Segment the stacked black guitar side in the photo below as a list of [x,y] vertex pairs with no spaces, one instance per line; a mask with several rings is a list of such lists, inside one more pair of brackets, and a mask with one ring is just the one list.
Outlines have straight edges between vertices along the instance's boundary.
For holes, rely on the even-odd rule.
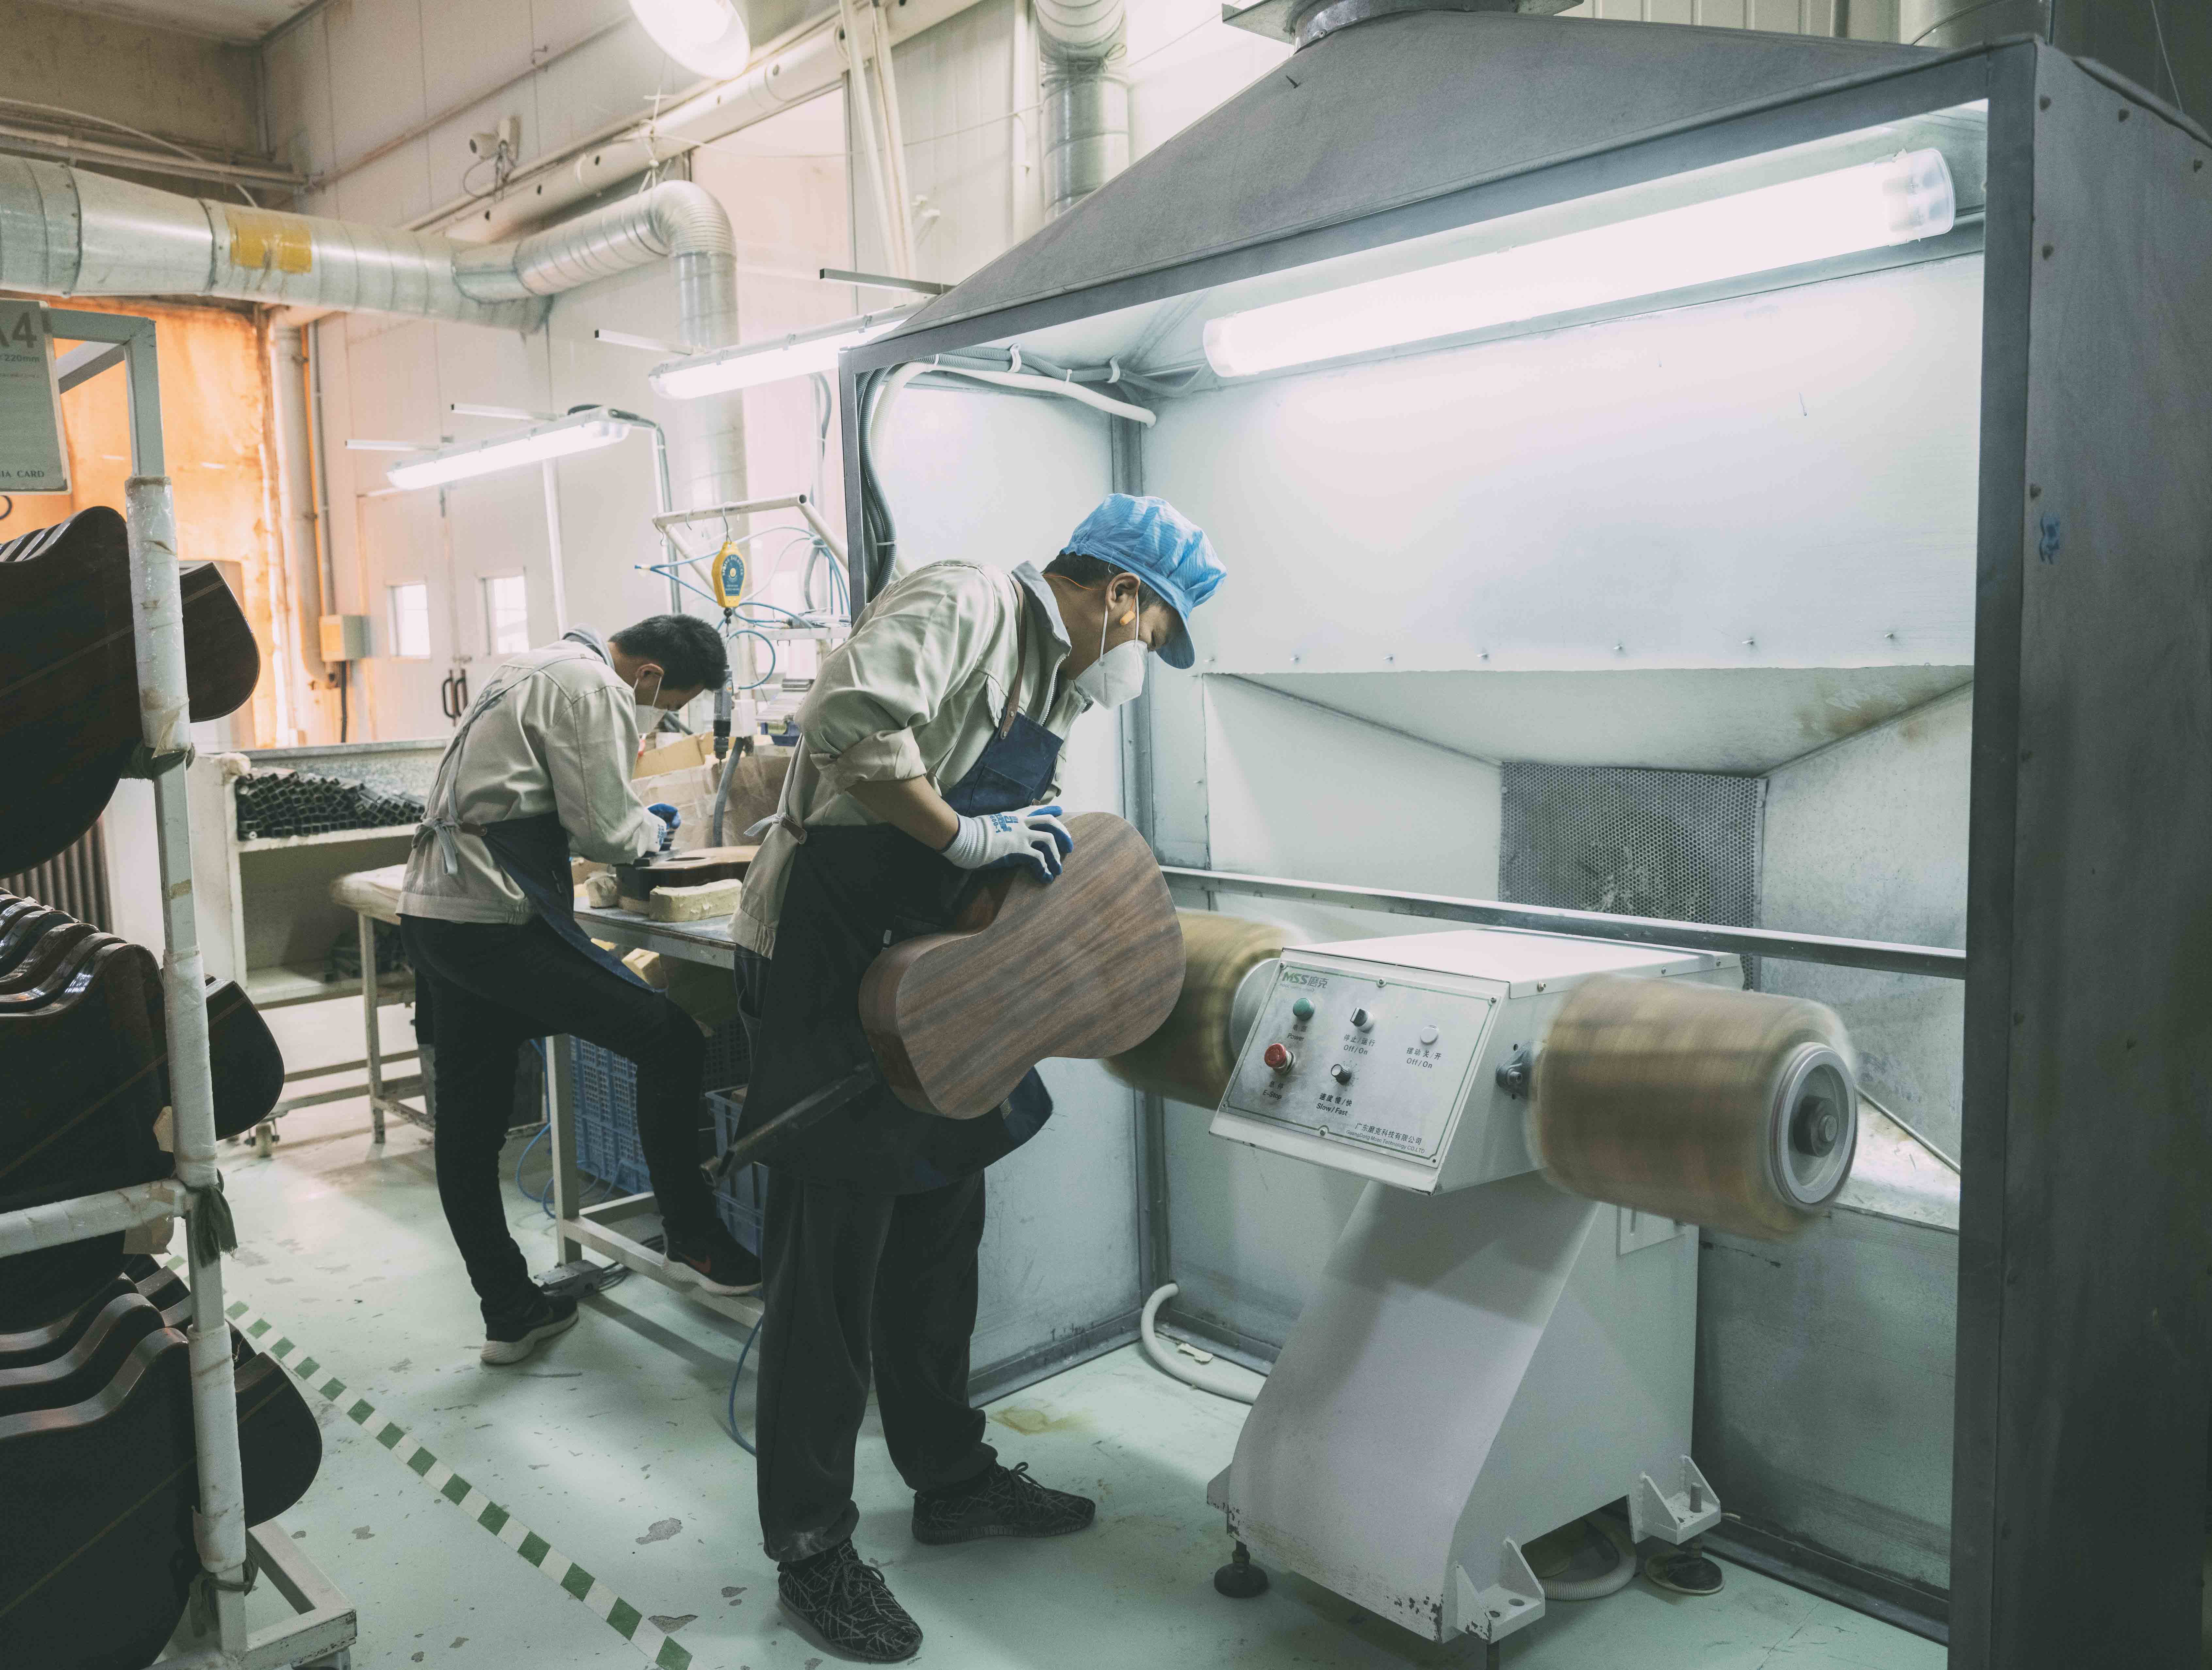
[[[184,1282],[113,1234],[0,1257],[0,1664],[131,1670],[154,1661],[176,1627],[201,1564],[192,1533],[198,1486],[187,1337],[191,1303]],[[77,1200],[172,1175],[162,1116],[172,1102],[161,965],[152,952],[33,900],[0,893],[0,1214]],[[31,869],[74,843],[104,810],[121,774],[143,765],[125,525],[115,511],[96,507],[0,547],[0,874]],[[303,1493],[320,1461],[320,1436],[312,1412],[283,1369],[232,1333],[246,1513],[251,1524],[282,1511]],[[259,654],[236,603],[211,564],[182,574],[190,714],[195,721],[222,716],[246,701],[258,678]],[[282,1091],[284,1063],[261,1017],[235,985],[211,983],[206,998],[217,1131],[235,1135],[266,1116]]]

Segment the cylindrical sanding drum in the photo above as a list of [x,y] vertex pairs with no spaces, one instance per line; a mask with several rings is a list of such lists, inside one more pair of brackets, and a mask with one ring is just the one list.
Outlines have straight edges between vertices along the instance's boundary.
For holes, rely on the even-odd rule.
[[1286,944],[1302,942],[1279,925],[1204,911],[1178,910],[1187,962],[1182,994],[1167,1020],[1142,1045],[1104,1061],[1114,1076],[1134,1088],[1200,1107],[1214,1108],[1225,1090],[1246,1032],[1255,1021],[1270,976],[1270,966]]
[[1528,1129],[1531,1149],[1551,1181],[1575,1193],[1711,1228],[1769,1240],[1794,1236],[1832,1201],[1848,1179],[1856,1147],[1857,1095],[1851,1045],[1838,1016],[1818,1003],[1665,979],[1599,976],[1569,993],[1536,1056]]

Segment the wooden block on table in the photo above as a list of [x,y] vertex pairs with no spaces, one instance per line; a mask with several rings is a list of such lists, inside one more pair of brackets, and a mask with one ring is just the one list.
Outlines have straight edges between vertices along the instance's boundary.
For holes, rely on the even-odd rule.
[[693,922],[728,916],[735,908],[742,893],[743,883],[736,879],[721,879],[695,886],[657,887],[646,900],[647,913],[654,921]]

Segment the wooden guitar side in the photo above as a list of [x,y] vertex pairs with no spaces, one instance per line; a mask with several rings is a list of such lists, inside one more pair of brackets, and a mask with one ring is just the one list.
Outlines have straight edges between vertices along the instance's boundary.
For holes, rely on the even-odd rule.
[[880,953],[864,976],[860,994],[860,1019],[888,1084],[915,1109],[958,1120],[979,1117],[994,1109],[1036,1063],[1049,1057],[1099,1059],[1132,1048],[1158,1029],[1181,994],[1184,961],[1181,931],[1167,888],[1149,847],[1133,827],[1109,814],[1085,812],[1069,820],[1074,847],[1059,878],[1045,884],[1014,872],[987,924],[902,942]]
[[[0,874],[32,868],[70,845],[99,817],[141,734],[125,524],[112,508],[94,506],[58,524],[0,544],[0,712],[8,717],[0,738],[0,773],[15,792],[0,799]],[[212,563],[185,568],[179,575],[190,717],[203,721],[230,713],[249,698],[259,677],[259,652],[239,605]]]

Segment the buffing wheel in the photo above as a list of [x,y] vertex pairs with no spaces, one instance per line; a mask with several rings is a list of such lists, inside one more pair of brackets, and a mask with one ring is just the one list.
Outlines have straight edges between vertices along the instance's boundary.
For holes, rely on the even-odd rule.
[[1669,980],[1599,976],[1577,987],[1561,1007],[1536,1058],[1527,1128],[1531,1151],[1552,1182],[1575,1193],[1718,1230],[1771,1240],[1792,1236],[1826,1209],[1848,1181],[1856,1145],[1857,1094],[1853,1055],[1844,1026],[1831,1009],[1808,1001]]
[[1206,911],[1178,910],[1187,963],[1181,995],[1166,1021],[1139,1046],[1105,1060],[1106,1068],[1124,1084],[1191,1105],[1212,1108],[1225,1092],[1245,1032],[1255,1018],[1269,967],[1285,946],[1301,942],[1282,926]]

